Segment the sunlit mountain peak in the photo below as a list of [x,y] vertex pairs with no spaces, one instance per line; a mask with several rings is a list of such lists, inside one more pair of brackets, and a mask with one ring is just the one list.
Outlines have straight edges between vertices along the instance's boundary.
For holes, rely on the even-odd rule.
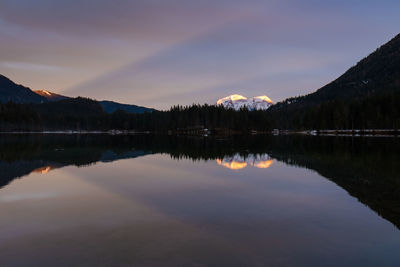
[[49,91],[45,90],[38,90],[40,91],[44,94],[50,96],[52,95]]
[[268,96],[264,95],[263,96],[259,96],[253,97],[253,99],[258,100],[265,101],[272,104],[273,102]]
[[217,105],[220,105],[227,101],[234,101],[247,100],[247,98],[241,95],[237,94],[232,94],[232,95],[222,98],[217,101]]
[[246,108],[250,110],[265,110],[269,108],[273,103],[273,101],[267,96],[266,95],[253,97],[248,99],[247,97],[238,94],[234,94],[229,96],[222,98],[217,101],[217,105],[221,105],[225,107],[226,108],[231,108],[236,110],[240,110],[242,108]]

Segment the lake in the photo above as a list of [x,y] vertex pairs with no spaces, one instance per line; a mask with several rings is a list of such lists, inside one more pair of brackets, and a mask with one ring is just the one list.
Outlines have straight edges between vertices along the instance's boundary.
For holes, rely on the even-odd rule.
[[400,266],[400,141],[397,137],[388,138],[289,136],[186,137],[142,135],[121,136],[101,135],[4,135],[0,136],[0,266]]

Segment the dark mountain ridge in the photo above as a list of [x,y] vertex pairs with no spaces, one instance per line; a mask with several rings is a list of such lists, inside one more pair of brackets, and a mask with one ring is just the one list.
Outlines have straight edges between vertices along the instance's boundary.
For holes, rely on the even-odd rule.
[[[64,100],[70,100],[75,99],[64,95],[57,94],[46,90],[34,90],[34,91],[27,87],[22,86],[15,83],[8,78],[0,74],[0,103],[6,103],[10,102],[20,104],[34,104],[52,102],[56,102]],[[104,110],[106,112],[110,114],[118,110],[121,110],[128,113],[135,113],[139,114],[147,112],[151,112],[155,110],[155,109],[134,105],[128,104],[123,104],[111,101],[103,100],[105,101],[97,101]],[[66,103],[71,103],[67,101]]]
[[[155,109],[140,106],[129,104],[124,104],[112,101],[104,100],[102,101],[98,101],[101,106],[104,110],[106,112],[110,114],[116,112],[114,111],[120,110],[129,113],[141,114],[147,112],[151,112],[155,110]],[[62,100],[72,99],[74,98],[58,94],[45,90],[35,90],[34,92],[44,97],[50,102],[54,102]]]
[[316,91],[308,95],[287,99],[271,108],[275,110],[286,107],[299,107],[313,105],[335,100],[353,100],[359,98],[368,97],[380,93],[386,93],[396,91],[400,91],[400,33],[398,35],[371,54],[363,59],[344,73],[340,77]]
[[334,81],[321,88],[315,92],[307,95],[288,99],[271,107],[269,112],[274,128],[303,130],[311,129],[400,129],[400,34],[359,62]]
[[43,103],[47,102],[47,99],[35,93],[30,89],[21,85],[16,84],[12,81],[6,77],[0,74],[0,103],[14,102],[15,103]]

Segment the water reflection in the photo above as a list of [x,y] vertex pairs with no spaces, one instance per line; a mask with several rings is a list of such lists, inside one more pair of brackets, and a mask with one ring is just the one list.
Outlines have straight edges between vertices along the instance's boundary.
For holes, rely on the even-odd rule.
[[32,171],[32,173],[35,173],[46,174],[50,171],[54,169],[53,167],[49,166],[42,166],[44,167],[40,167]]
[[3,135],[0,141],[0,187],[6,185],[15,178],[21,177],[33,172],[45,173],[53,169],[70,165],[81,166],[86,166],[100,162],[111,162],[116,160],[139,157],[151,154],[167,154],[176,159],[188,158],[195,161],[202,160],[212,160],[229,169],[242,169],[248,166],[259,168],[268,168],[275,160],[284,162],[291,165],[299,166],[314,170],[344,188],[351,194],[399,227],[400,223],[400,164],[400,153],[400,141],[396,138],[366,138],[289,136],[267,137],[263,136],[247,137],[234,137],[226,139],[200,138],[189,138],[169,136],[159,136],[143,135],[133,136],[81,135],[77,136],[69,135],[45,135],[9,136]]
[[252,167],[265,169],[270,167],[273,164],[274,160],[267,154],[250,154],[246,156],[243,156],[237,153],[238,154],[236,154],[232,156],[227,156],[221,159],[217,159],[216,161],[218,165],[234,170],[239,170],[247,167],[248,166],[252,166]]
[[363,139],[297,136],[210,138],[188,138],[168,136],[66,136],[3,136],[0,140],[0,214],[7,214],[0,219],[0,257],[5,266],[58,266],[62,265],[105,266],[316,266],[328,265],[335,266],[398,266],[400,259],[397,251],[400,244],[400,232],[391,223],[399,227],[400,180],[399,174],[400,145],[398,139]]

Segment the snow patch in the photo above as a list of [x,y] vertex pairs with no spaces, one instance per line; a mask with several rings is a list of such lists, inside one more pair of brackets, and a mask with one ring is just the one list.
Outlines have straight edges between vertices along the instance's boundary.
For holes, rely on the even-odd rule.
[[237,110],[239,110],[244,107],[250,110],[265,110],[269,108],[269,107],[273,105],[273,101],[267,96],[266,95],[253,97],[249,99],[248,98],[241,95],[235,94],[222,98],[217,101],[217,105],[222,105],[226,108],[231,108]]

